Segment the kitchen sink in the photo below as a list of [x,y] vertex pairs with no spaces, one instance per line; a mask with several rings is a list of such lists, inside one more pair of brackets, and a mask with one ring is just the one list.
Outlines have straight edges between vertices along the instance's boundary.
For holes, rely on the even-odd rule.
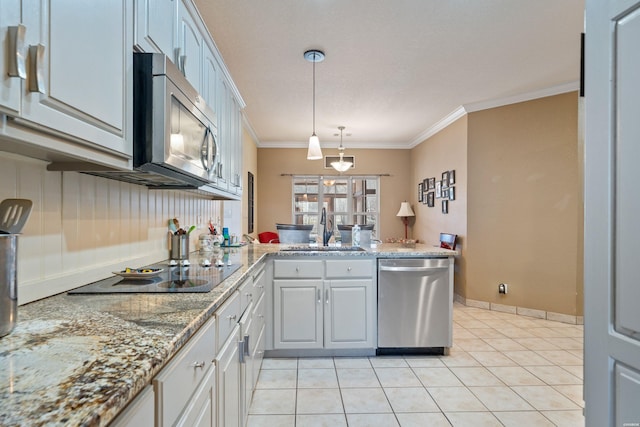
[[367,251],[364,248],[356,246],[292,246],[290,247],[282,248],[281,251],[292,252],[354,252]]

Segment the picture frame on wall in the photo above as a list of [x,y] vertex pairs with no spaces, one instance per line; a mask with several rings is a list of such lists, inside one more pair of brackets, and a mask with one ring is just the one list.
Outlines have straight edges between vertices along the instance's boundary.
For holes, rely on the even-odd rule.
[[442,213],[444,214],[448,214],[448,200],[442,200]]
[[434,192],[432,191],[430,192],[428,192],[426,197],[427,201],[427,206],[430,207],[434,207]]
[[423,200],[424,186],[422,182],[418,184],[418,202],[422,202]]
[[440,198],[442,197],[441,192],[442,188],[442,184],[441,181],[437,181],[435,184],[435,198]]
[[428,185],[427,189],[430,190],[435,190],[435,177],[432,177],[428,179]]
[[422,202],[423,204],[427,204],[427,191],[424,191],[423,193],[423,197]]
[[442,173],[442,188],[447,188],[449,185],[449,180],[448,171]]
[[455,187],[450,187],[449,190],[449,200],[455,200]]
[[443,190],[442,188],[442,198],[447,199],[449,198],[449,190],[448,188],[444,188]]
[[448,186],[456,185],[455,184],[455,170],[452,170],[448,171]]
[[423,181],[423,190],[426,191],[428,190],[428,178],[424,178]]

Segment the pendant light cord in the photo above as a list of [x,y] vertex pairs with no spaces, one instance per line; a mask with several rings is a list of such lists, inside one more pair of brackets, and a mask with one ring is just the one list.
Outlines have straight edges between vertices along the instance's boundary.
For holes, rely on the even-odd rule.
[[315,135],[315,75],[316,53],[314,53],[313,56],[313,98],[312,96],[313,102],[313,135]]

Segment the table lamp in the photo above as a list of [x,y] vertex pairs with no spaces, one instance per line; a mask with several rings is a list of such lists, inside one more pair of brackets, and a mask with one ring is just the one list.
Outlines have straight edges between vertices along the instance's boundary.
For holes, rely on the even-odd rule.
[[404,224],[405,228],[405,239],[409,238],[408,237],[407,233],[408,217],[412,217],[415,216],[415,215],[409,203],[405,201],[401,203],[401,206],[396,216],[402,217],[402,220]]

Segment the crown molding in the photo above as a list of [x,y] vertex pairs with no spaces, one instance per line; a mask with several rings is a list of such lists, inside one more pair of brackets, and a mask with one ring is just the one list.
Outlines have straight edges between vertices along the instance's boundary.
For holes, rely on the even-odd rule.
[[406,148],[413,148],[432,136],[439,132],[450,125],[457,120],[467,114],[467,113],[463,106],[461,106],[440,120],[420,134],[416,136],[413,140],[409,142]]
[[517,103],[529,101],[535,99],[542,98],[579,90],[579,81],[573,81],[571,82],[517,95],[480,102],[465,104],[463,106],[467,113],[489,109]]
[[[405,144],[401,143],[385,142],[349,142],[345,148],[380,149],[411,149],[428,139],[453,123],[460,118],[469,113],[503,106],[561,94],[579,90],[579,81],[573,81],[567,83],[554,86],[543,89],[506,97],[466,104],[460,106]],[[289,142],[279,141],[269,142],[259,141],[256,136],[256,145],[260,148],[307,148],[307,142]],[[321,142],[322,148],[338,148],[339,144],[336,142]]]

